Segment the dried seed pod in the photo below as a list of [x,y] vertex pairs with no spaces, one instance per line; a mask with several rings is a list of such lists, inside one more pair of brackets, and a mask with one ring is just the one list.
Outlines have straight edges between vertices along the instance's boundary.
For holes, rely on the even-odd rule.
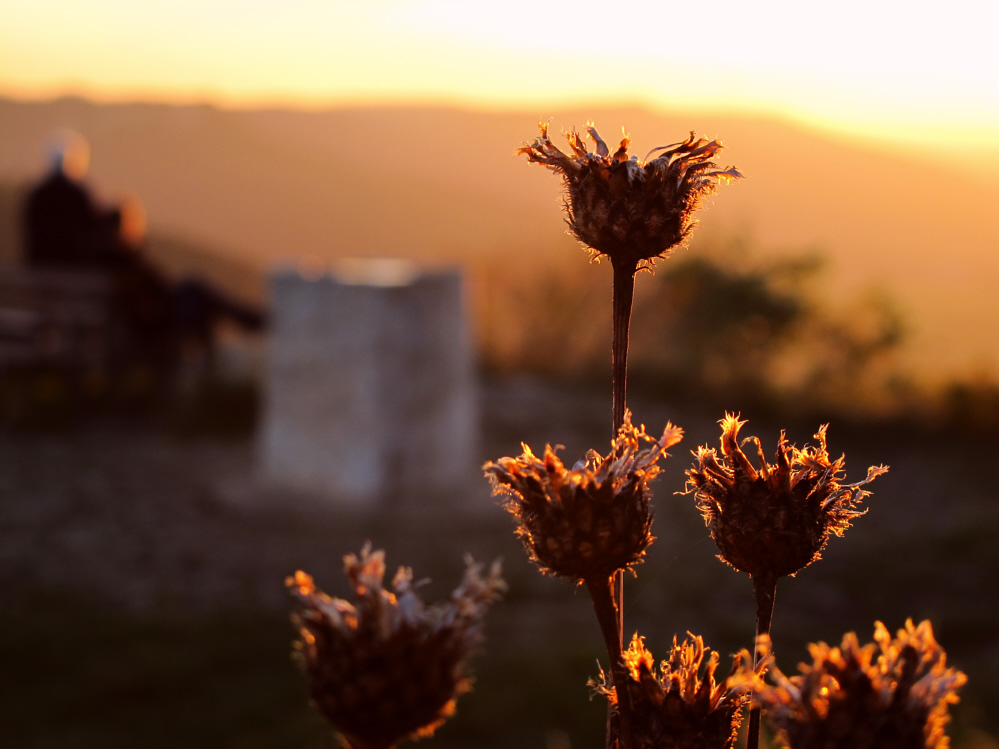
[[[826,444],[826,425],[816,435],[820,446],[800,449],[788,444],[782,431],[774,464],[766,462],[759,439],[752,437],[740,443],[737,435],[744,423],[730,413],[722,420],[721,456],[713,449],[698,447],[695,468],[688,470],[687,492],[692,492],[721,554],[719,558],[738,570],[747,572],[756,579],[771,579],[794,574],[818,558],[831,533],[841,537],[853,518],[866,513],[856,508],[869,493],[861,488],[888,470],[883,466],[869,468],[865,479],[854,484],[843,484],[844,457],[830,462]],[[749,441],[756,446],[761,468],[756,469],[741,448]]]
[[[734,744],[741,721],[743,709],[749,703],[751,690],[758,684],[767,660],[754,670],[749,653],[744,650],[735,655],[731,672],[719,682],[715,678],[720,656],[704,646],[702,638],[688,633],[689,637],[679,644],[675,636],[669,658],[661,662],[657,673],[652,654],[645,648],[643,640],[636,634],[623,657],[629,674],[626,684],[631,706],[634,749],[730,749]],[[617,708],[617,690],[601,670],[598,680],[591,681],[591,685]]]
[[682,430],[669,423],[659,441],[652,438],[641,428],[634,428],[629,412],[607,456],[592,451],[569,471],[548,445],[541,460],[524,444],[524,454],[516,458],[502,458],[483,467],[497,494],[506,497],[506,507],[517,520],[518,532],[534,562],[544,571],[580,582],[584,580],[605,580],[618,571],[629,568],[640,561],[652,540],[649,482],[661,471],[657,463],[667,449],[681,440]]
[[631,141],[626,135],[613,155],[591,122],[585,130],[597,148],[595,153],[588,151],[584,140],[575,130],[565,133],[573,155],[564,154],[548,138],[548,123],[540,123],[541,136],[516,152],[561,174],[565,182],[567,221],[574,236],[599,254],[608,256],[614,263],[628,268],[647,267],[687,239],[696,224],[694,214],[704,197],[714,192],[718,181],[743,177],[733,166],[721,170],[711,160],[723,147],[720,141],[696,138],[693,132],[682,142],[654,149],[643,163],[626,152]]
[[874,642],[860,647],[855,633],[846,633],[839,648],[821,642],[809,646],[812,664],[799,664],[800,674],[789,678],[774,666],[771,670],[774,686],[767,685],[757,690],[754,701],[763,706],[768,720],[791,749],[946,749],[950,744],[944,730],[949,718],[949,706],[959,700],[955,691],[966,682],[965,674],[946,666],[946,653],[934,639],[930,621],[923,621],[917,627],[909,619],[894,639],[880,621],[875,624]]
[[356,599],[356,603],[328,596],[316,587],[311,577],[300,571],[285,582],[300,607],[293,617],[300,635],[295,652],[307,676],[311,698],[321,715],[337,729],[352,749],[389,749],[404,739],[428,736],[453,713],[456,699],[471,688],[465,661],[482,640],[482,621],[486,608],[505,588],[497,562],[484,577],[480,566],[469,561],[464,579],[447,603],[427,606],[417,596],[410,569],[400,567],[393,582],[394,594],[381,587],[385,569],[383,552],[364,547],[359,558],[352,554],[345,557],[345,572]]

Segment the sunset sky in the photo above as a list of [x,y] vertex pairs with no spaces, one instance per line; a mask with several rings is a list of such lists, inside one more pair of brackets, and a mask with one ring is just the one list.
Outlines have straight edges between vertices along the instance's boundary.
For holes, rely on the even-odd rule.
[[999,154],[999,55],[994,37],[999,24],[999,3],[957,0],[931,7],[883,0],[839,0],[821,5],[791,1],[689,3],[641,2],[543,4],[521,0],[484,3],[465,0],[27,0],[0,0],[0,95],[37,99],[70,93],[106,100],[206,101],[228,106],[275,104],[301,106],[384,103],[439,103],[482,108],[525,107],[546,115],[567,104],[638,103],[661,109],[708,108],[782,115],[825,128],[918,144],[943,143],[943,147]]

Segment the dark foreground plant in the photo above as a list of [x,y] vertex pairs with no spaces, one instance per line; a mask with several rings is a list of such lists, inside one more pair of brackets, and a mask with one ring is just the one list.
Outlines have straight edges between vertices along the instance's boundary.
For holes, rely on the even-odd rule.
[[[651,652],[646,649],[642,638],[636,634],[623,657],[627,670],[622,682],[629,697],[634,723],[633,746],[637,749],[728,749],[734,744],[742,718],[742,709],[749,702],[752,689],[757,684],[764,665],[751,668],[749,653],[744,650],[736,654],[730,673],[719,682],[715,676],[721,655],[705,647],[702,638],[692,634],[679,645],[675,636],[669,657],[656,667]],[[615,710],[620,706],[618,690],[601,671],[597,680],[590,682],[597,692],[606,697]]]
[[[525,444],[522,456],[501,458],[484,466],[495,492],[503,497],[531,559],[543,571],[587,585],[608,653],[610,667],[591,683],[608,701],[607,749],[731,749],[747,705],[751,703],[747,748],[758,747],[761,706],[791,749],[945,749],[947,712],[965,676],[947,667],[927,621],[915,628],[910,621],[893,641],[881,624],[874,634],[882,654],[873,662],[874,646],[860,647],[850,634],[840,648],[812,645],[813,665],[790,679],[774,668],[774,687],[762,678],[772,659],[769,634],[778,577],[793,575],[819,558],[831,535],[842,535],[857,515],[869,483],[887,468],[871,467],[862,481],[844,484],[844,458],[830,460],[823,426],[816,447],[795,448],[781,433],[773,463],[766,461],[759,439],[738,440],[742,421],[729,413],[722,421],[721,451],[700,447],[687,481],[724,562],[752,577],[756,602],[757,654],[739,653],[726,679],[715,678],[720,659],[695,634],[674,647],[658,668],[638,633],[624,650],[623,588],[613,583],[641,562],[653,538],[650,482],[660,473],[658,462],[683,433],[670,423],[659,440],[634,426],[626,406],[626,370],[634,276],[689,237],[699,203],[722,180],[742,177],[734,168],[720,169],[712,162],[721,142],[695,138],[653,150],[645,163],[627,155],[628,137],[613,154],[592,125],[586,129],[597,150],[590,153],[576,131],[567,134],[572,156],[553,146],[543,123],[541,136],[518,152],[560,173],[565,181],[568,224],[576,237],[613,264],[613,438],[607,455],[592,450],[569,470],[549,445],[539,458]],[[366,552],[345,558],[357,605],[324,596],[301,571],[288,583],[299,600],[300,653],[315,704],[354,749],[387,749],[403,739],[427,735],[451,713],[456,697],[469,687],[463,663],[480,639],[481,614],[503,587],[497,568],[486,578],[473,565],[448,605],[425,608],[415,595],[409,571],[396,575],[395,595],[382,589],[383,556]],[[742,449],[754,445],[759,467]]]
[[496,493],[505,499],[507,508],[517,521],[517,531],[535,564],[544,572],[568,578],[577,583],[607,578],[640,562],[653,538],[650,531],[652,519],[650,482],[661,472],[658,462],[667,449],[680,441],[683,431],[669,423],[658,440],[633,425],[628,413],[606,456],[592,450],[571,469],[567,469],[549,444],[540,459],[525,444],[523,454],[516,458],[502,458],[483,467]]
[[[822,426],[815,436],[820,445],[800,449],[788,443],[783,431],[779,439],[774,463],[767,463],[759,438],[753,437],[739,441],[739,430],[746,423],[730,413],[720,422],[722,430],[720,455],[714,448],[700,447],[696,452],[696,466],[688,471],[688,491],[693,494],[720,552],[719,558],[737,570],[747,572],[756,580],[775,580],[780,577],[793,575],[819,558],[831,535],[842,536],[853,519],[867,512],[856,508],[869,493],[863,487],[888,470],[885,466],[869,467],[865,480],[852,484],[843,484],[845,457],[830,461],[826,439],[827,426]],[[754,446],[760,466],[758,470],[742,449],[747,444]]]
[[[843,484],[845,457],[830,461],[826,443],[826,425],[818,430],[819,446],[799,449],[788,443],[782,431],[773,465],[767,462],[759,439],[754,436],[740,442],[738,432],[745,423],[730,413],[722,420],[721,455],[706,446],[697,449],[695,467],[688,471],[688,492],[692,492],[721,554],[719,558],[737,570],[749,573],[752,579],[756,606],[756,636],[770,634],[778,578],[794,574],[818,559],[831,534],[842,536],[852,519],[867,512],[856,509],[869,492],[861,488],[888,470],[885,466],[869,467],[866,478],[854,484]],[[750,726],[750,748],[758,741],[760,713],[754,708]],[[744,444],[754,445],[760,465],[758,470],[742,449]]]
[[[544,572],[568,578],[577,583],[587,584],[616,678],[624,678],[618,604],[613,593],[613,577],[637,565],[653,540],[649,482],[659,474],[658,459],[682,438],[682,430],[669,423],[658,441],[632,425],[628,412],[606,457],[592,450],[568,471],[549,445],[539,460],[527,445],[519,458],[503,458],[484,467],[496,493],[506,498],[506,507],[517,520],[517,530],[532,560]],[[626,698],[617,708],[623,734],[630,733],[630,714]]]
[[[573,235],[597,256],[610,258],[613,272],[612,307],[612,422],[615,435],[624,423],[626,411],[627,365],[635,276],[639,269],[651,269],[657,259],[666,259],[673,249],[688,239],[696,224],[695,213],[706,196],[714,192],[719,181],[729,181],[743,177],[733,166],[721,169],[711,160],[723,147],[720,141],[697,138],[693,131],[686,140],[652,149],[643,161],[628,154],[630,139],[626,134],[613,154],[592,123],[585,128],[596,149],[590,153],[583,138],[573,129],[565,135],[573,155],[562,152],[548,138],[548,123],[540,123],[541,136],[516,151],[560,174],[565,182],[567,222]],[[617,574],[616,595],[618,649],[623,649],[623,575]]]
[[389,749],[404,739],[428,736],[453,713],[457,698],[471,688],[465,662],[482,640],[482,619],[489,604],[505,589],[497,563],[483,576],[481,567],[469,561],[464,579],[447,603],[427,606],[417,597],[411,569],[400,567],[392,583],[394,594],[381,587],[385,571],[383,552],[364,547],[359,558],[352,554],[344,557],[345,573],[356,598],[356,603],[328,596],[316,587],[311,577],[300,571],[285,582],[299,604],[295,619],[300,635],[295,648],[308,680],[310,696],[320,714],[338,730],[351,749]]
[[950,743],[943,730],[949,720],[948,706],[958,701],[956,690],[967,681],[964,674],[946,666],[946,654],[934,638],[930,621],[924,621],[917,626],[909,619],[894,639],[882,622],[875,623],[874,642],[860,647],[856,633],[847,633],[838,648],[822,642],[810,645],[811,664],[799,664],[800,675],[787,677],[774,666],[769,673],[774,683],[757,690],[755,701],[767,708],[767,720],[779,733],[781,740],[791,749],[946,749]]
[[597,256],[610,258],[613,271],[613,331],[612,358],[614,373],[613,425],[616,432],[623,421],[626,408],[626,381],[629,330],[634,291],[634,276],[639,269],[652,268],[655,260],[666,258],[677,246],[688,240],[696,224],[695,214],[705,197],[715,191],[718,182],[742,178],[736,167],[719,168],[711,159],[724,147],[720,141],[697,138],[693,131],[686,140],[651,150],[643,162],[627,153],[631,140],[626,134],[613,154],[592,123],[585,128],[596,152],[588,151],[585,141],[575,129],[565,134],[573,155],[561,152],[548,137],[548,123],[540,123],[541,136],[516,151],[560,174],[565,182],[567,222],[573,235]]

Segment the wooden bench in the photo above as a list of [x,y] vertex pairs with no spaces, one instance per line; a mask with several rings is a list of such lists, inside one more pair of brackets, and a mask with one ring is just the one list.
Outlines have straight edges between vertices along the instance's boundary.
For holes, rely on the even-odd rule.
[[105,368],[115,342],[114,320],[111,313],[113,285],[109,275],[97,272],[6,267],[0,269],[0,372],[48,367],[69,371],[82,371]]

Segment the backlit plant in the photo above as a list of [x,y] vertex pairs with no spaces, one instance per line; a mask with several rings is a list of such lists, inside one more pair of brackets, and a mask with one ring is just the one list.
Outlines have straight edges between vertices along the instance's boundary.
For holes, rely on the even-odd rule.
[[[590,683],[608,703],[607,749],[729,749],[749,708],[748,749],[757,749],[763,710],[781,742],[793,749],[944,749],[949,708],[966,677],[948,666],[928,622],[906,625],[894,640],[878,622],[874,644],[861,647],[852,632],[835,649],[821,643],[810,646],[813,662],[790,678],[777,668],[770,633],[777,581],[817,561],[831,536],[841,536],[864,509],[869,484],[888,468],[871,466],[862,480],[846,484],[844,458],[830,459],[824,425],[817,432],[818,445],[796,448],[781,434],[772,463],[757,438],[739,439],[743,421],[729,413],[722,419],[720,449],[698,447],[687,483],[723,562],[751,578],[756,601],[756,637],[753,650],[737,654],[726,676],[720,677],[721,656],[691,633],[658,664],[637,632],[624,649],[623,581],[626,570],[634,575],[653,539],[652,482],[660,472],[659,462],[682,437],[682,430],[668,423],[659,438],[634,425],[627,403],[627,360],[635,276],[688,240],[696,224],[695,211],[720,183],[743,178],[738,169],[715,164],[722,142],[695,136],[651,150],[644,161],[629,155],[627,135],[613,153],[592,124],[586,127],[594,152],[575,129],[566,134],[571,154],[554,146],[543,123],[540,136],[517,151],[563,177],[569,231],[598,258],[608,258],[613,268],[612,309],[613,429],[608,452],[593,451],[569,469],[549,444],[538,456],[526,444],[520,457],[504,457],[485,464],[484,471],[512,517],[530,559],[542,571],[587,587],[608,654],[609,664]],[[387,749],[405,738],[427,735],[450,714],[456,697],[467,688],[464,661],[478,640],[481,615],[503,587],[496,569],[484,578],[474,565],[448,605],[426,609],[415,595],[408,571],[399,572],[393,594],[382,589],[382,556],[365,551],[360,559],[347,557],[347,573],[359,601],[354,605],[324,596],[302,572],[288,582],[299,603],[300,653],[315,704],[353,749]]]

